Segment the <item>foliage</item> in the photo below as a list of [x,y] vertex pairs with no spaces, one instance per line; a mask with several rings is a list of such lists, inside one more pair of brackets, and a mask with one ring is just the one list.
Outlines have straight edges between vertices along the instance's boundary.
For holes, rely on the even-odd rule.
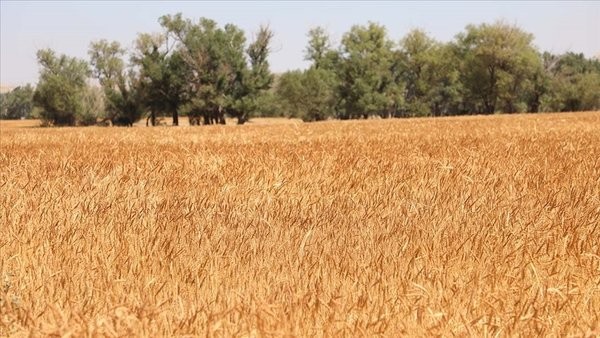
[[41,108],[40,117],[46,122],[53,125],[75,125],[78,117],[83,113],[84,106],[83,99],[85,95],[87,84],[87,79],[90,73],[87,62],[64,55],[58,56],[51,49],[44,49],[37,52],[37,57],[41,67],[39,81],[33,97],[34,103]]
[[171,114],[173,119],[173,125],[179,125],[179,113],[186,101],[186,74],[188,69],[179,51],[173,51],[169,49],[165,35],[140,34],[136,42],[136,54],[132,60],[140,68],[140,91],[142,92],[144,105],[151,111],[151,119],[152,125],[156,125],[156,115],[164,115]]
[[458,62],[449,47],[434,40],[421,30],[413,30],[406,35],[400,43],[400,48],[398,54],[401,81],[405,84],[404,99],[404,116],[437,116],[453,114],[458,103],[460,87],[458,79]]
[[547,111],[571,111],[594,110],[600,109],[600,61],[591,59],[586,59],[583,54],[568,53],[559,56],[548,54],[545,55],[546,59],[553,61],[547,72],[549,91],[548,96],[545,102],[547,104],[542,108]]
[[496,113],[502,107],[501,111],[508,112],[518,112],[522,98],[523,89],[527,87],[535,68],[541,61],[538,54],[532,44],[533,36],[516,27],[500,22],[492,24],[471,25],[467,26],[466,31],[457,36],[457,50],[462,61],[461,74],[461,80],[466,90],[465,97],[469,100],[467,108],[469,112],[482,112],[488,114]]
[[33,113],[34,105],[33,101],[34,89],[29,83],[27,85],[14,88],[13,90],[7,93],[0,94],[0,119],[22,119],[31,118]]
[[252,117],[285,117],[284,111],[282,107],[282,102],[276,94],[274,90],[268,90],[270,91],[265,91],[259,94],[255,97],[255,108],[252,113]]
[[385,27],[372,22],[365,26],[353,26],[349,32],[343,36],[340,54],[339,75],[340,81],[339,94],[344,103],[339,115],[341,119],[367,117],[371,115],[386,112],[395,100],[388,94],[397,92],[389,89],[396,84],[390,78],[390,72],[392,65],[392,42],[388,39]]
[[299,71],[295,71],[284,73],[281,77],[277,89],[277,94],[282,102],[283,107],[287,112],[288,117],[300,118],[304,121],[318,121],[330,118],[335,115],[334,107],[336,98],[335,93],[335,78],[331,72],[320,68],[312,68],[303,72]]
[[225,113],[238,118],[238,123],[243,124],[253,115],[264,114],[266,108],[261,105],[268,103],[269,97],[266,93],[271,87],[273,77],[269,69],[268,57],[273,33],[268,27],[262,26],[257,33],[255,40],[246,47],[246,39],[243,31],[235,25],[228,24],[221,28],[214,20],[202,18],[197,22],[183,18],[181,14],[161,16],[160,21],[168,36],[176,40],[176,51],[186,68],[185,74],[179,72],[179,78],[186,76],[185,93],[179,92],[187,98],[184,107],[193,122],[202,117],[204,124],[225,123]]
[[244,94],[233,99],[236,100],[241,100],[240,105],[235,111],[235,115],[238,119],[238,124],[242,124],[246,122],[250,116],[255,115],[261,110],[260,106],[265,97],[264,93],[271,88],[273,77],[269,69],[268,59],[270,43],[273,37],[273,33],[267,26],[261,26],[256,36],[256,38],[248,47],[246,51],[249,60],[250,68],[243,73],[241,94]]
[[91,125],[95,125],[98,121],[98,119],[103,119],[107,118],[105,107],[105,98],[104,93],[102,89],[97,87],[88,85],[84,93],[83,100],[82,110],[78,116],[78,124],[84,126]]
[[304,113],[302,105],[306,97],[303,93],[305,89],[302,82],[303,78],[303,72],[299,70],[288,71],[278,76],[276,88],[276,93],[277,99],[281,102],[282,108],[288,118],[300,118]]
[[327,61],[328,55],[332,50],[332,45],[330,37],[326,30],[322,27],[316,27],[309,30],[307,35],[309,39],[308,45],[305,51],[305,60],[312,61],[312,67],[317,68],[324,68],[331,69],[331,68]]
[[[261,26],[251,41],[247,42],[245,32],[233,24],[220,25],[209,18],[187,19],[180,14],[159,17],[163,32],[157,34],[143,33],[138,35],[130,60],[126,61],[127,52],[119,43],[102,40],[92,42],[89,49],[93,75],[103,88],[104,108],[100,108],[97,93],[92,95],[86,84],[90,73],[84,61],[64,56],[57,57],[51,50],[39,50],[38,58],[42,67],[40,83],[32,99],[42,109],[39,115],[50,123],[60,125],[91,124],[95,116],[119,125],[131,125],[149,112],[147,123],[156,124],[157,117],[172,115],[174,125],[179,125],[179,114],[188,115],[191,124],[224,124],[226,115],[236,118],[241,125],[253,116],[290,116],[313,122],[337,117],[341,119],[460,115],[552,111],[600,110],[600,61],[586,58],[583,54],[569,53],[558,55],[538,51],[533,44],[533,35],[502,21],[489,24],[469,25],[450,42],[438,42],[421,29],[410,30],[397,44],[389,38],[385,27],[374,22],[354,26],[344,34],[338,46],[334,46],[329,34],[322,26],[309,29],[304,56],[310,63],[309,69],[273,75],[269,63],[273,33],[269,27]],[[31,86],[0,96],[0,118],[28,117],[31,113]]]
[[88,53],[94,70],[93,75],[100,83],[103,88],[106,100],[106,105],[107,119],[111,121],[113,125],[121,125],[130,126],[141,118],[144,113],[144,104],[139,83],[139,77],[133,69],[126,70],[126,65],[122,58],[125,56],[125,51],[118,42],[109,42],[106,40],[100,40],[91,43]]
[[247,66],[244,51],[245,37],[243,31],[233,24],[227,24],[222,28],[214,21],[203,17],[196,23],[188,19],[183,19],[181,14],[161,16],[160,22],[167,32],[167,34],[178,42],[176,47],[188,68],[187,75],[187,94],[190,99],[187,107],[189,116],[203,116],[203,124],[225,123],[224,115],[226,110],[236,111],[240,105],[240,98],[244,96],[244,91],[242,83]]

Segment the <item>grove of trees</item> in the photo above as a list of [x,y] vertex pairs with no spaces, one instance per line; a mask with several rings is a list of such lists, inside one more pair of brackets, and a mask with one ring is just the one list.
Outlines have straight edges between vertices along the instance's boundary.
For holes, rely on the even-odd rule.
[[224,124],[226,115],[235,119],[241,124],[256,116],[284,116],[309,120],[379,118],[450,115],[600,110],[600,60],[571,52],[559,55],[539,51],[533,44],[534,36],[517,27],[500,21],[491,24],[469,25],[450,42],[439,42],[418,28],[395,40],[390,38],[384,26],[371,22],[366,25],[356,25],[343,35],[337,47],[325,29],[319,27],[309,30],[305,58],[311,63],[307,70],[293,70],[274,75],[269,68],[268,58],[274,33],[266,26],[260,27],[249,42],[244,31],[232,24],[221,25],[210,19],[189,20],[178,14],[162,16],[159,20],[163,32],[140,34],[129,51],[118,43],[104,40],[93,41],[89,47],[89,61],[56,54],[53,50],[39,50],[37,56],[41,69],[37,87],[23,86],[0,96],[0,118],[31,118],[34,106],[38,107],[35,115],[51,125],[88,125],[102,122],[127,126],[145,118],[147,125],[157,125],[159,118],[170,117],[173,125],[179,125],[179,115],[188,115],[191,124]]
[[15,88],[11,91],[6,93],[0,93],[0,119],[24,119],[32,117],[34,106],[33,102],[34,88],[28,84],[28,85]]

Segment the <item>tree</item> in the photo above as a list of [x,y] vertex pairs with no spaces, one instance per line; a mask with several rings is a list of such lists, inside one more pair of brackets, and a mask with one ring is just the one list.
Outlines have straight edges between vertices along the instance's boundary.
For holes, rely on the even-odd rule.
[[304,122],[324,120],[335,116],[335,102],[337,98],[335,92],[336,88],[335,83],[336,80],[331,72],[320,68],[312,68],[303,72],[299,71],[295,71],[284,73],[281,78],[277,87],[277,94],[283,103],[283,107],[287,110],[289,117],[301,118]]
[[467,110],[471,112],[481,111],[487,114],[495,113],[499,108],[501,103],[504,111],[511,112],[517,111],[518,105],[527,86],[526,81],[531,78],[539,61],[539,56],[532,44],[533,36],[516,27],[500,22],[492,24],[482,24],[478,26],[469,25],[464,33],[457,35],[457,51],[463,60],[461,72],[461,80],[466,90],[466,100]]
[[400,62],[402,66],[403,79],[406,84],[405,101],[407,110],[411,115],[422,116],[427,116],[431,115],[431,92],[437,83],[435,69],[435,50],[437,46],[437,42],[431,38],[424,32],[420,30],[413,30],[406,35],[400,43]]
[[140,34],[136,42],[136,54],[132,59],[135,64],[139,66],[140,70],[140,88],[145,106],[151,111],[151,118],[152,125],[156,125],[156,114],[171,114],[173,120],[172,124],[175,126],[179,125],[179,112],[185,103],[185,91],[187,84],[185,77],[187,68],[179,52],[175,50],[170,50],[164,35]]
[[193,124],[200,115],[204,118],[204,124],[211,124],[216,123],[225,124],[224,114],[227,109],[236,114],[235,110],[241,106],[240,99],[244,93],[242,82],[247,67],[244,52],[245,37],[243,31],[233,24],[227,24],[221,29],[215,21],[202,17],[196,24],[188,19],[184,19],[180,13],[173,16],[169,15],[161,17],[160,22],[167,32],[168,36],[173,37],[177,42],[177,49],[189,70],[187,74],[188,87],[186,91],[189,99],[186,108]]
[[437,86],[434,82],[433,88],[430,93],[432,114],[434,116],[455,115],[461,112],[459,110],[462,94],[465,89],[460,81],[460,66],[462,61],[457,57],[451,44],[438,45],[435,50],[434,57],[434,65],[435,73],[433,77],[437,82]]
[[545,57],[550,60],[553,60],[552,65],[547,74],[548,78],[549,95],[545,98],[543,109],[547,111],[570,111],[595,110],[600,108],[600,61],[586,58],[583,54],[568,53],[558,56],[553,55],[546,53]]
[[338,111],[343,110],[343,101],[340,94],[341,85],[340,78],[342,74],[342,59],[340,51],[333,49],[331,39],[327,31],[321,27],[312,28],[308,33],[308,45],[305,51],[305,60],[312,61],[310,69],[304,73],[301,80],[307,92],[303,94],[306,105],[303,109],[301,116],[304,121],[312,121],[330,118],[336,115]]
[[276,95],[281,104],[282,108],[285,112],[285,115],[290,118],[301,118],[304,114],[303,102],[305,98],[304,91],[305,90],[303,82],[303,72],[299,70],[288,71],[280,75],[275,88]]
[[436,116],[452,114],[457,106],[459,97],[458,72],[459,61],[454,56],[450,47],[434,40],[421,30],[415,29],[408,33],[400,42],[400,49],[397,54],[402,82],[406,84],[404,104],[405,115],[416,116]]
[[282,106],[282,102],[276,94],[276,89],[274,85],[271,89],[260,94],[256,99],[256,109],[252,112],[252,117],[285,117],[285,115]]
[[589,72],[582,75],[579,81],[578,86],[578,91],[580,94],[580,106],[578,110],[587,111],[600,109],[600,72]]
[[40,116],[46,122],[55,125],[75,125],[78,118],[82,113],[84,106],[83,102],[87,86],[86,82],[90,73],[88,65],[85,61],[63,55],[57,56],[54,51],[48,49],[44,49],[37,52],[38,61],[41,67],[39,81],[33,97],[34,103],[42,109]]
[[343,110],[340,115],[341,119],[367,117],[373,114],[380,114],[388,110],[394,101],[387,94],[397,92],[388,90],[393,83],[389,77],[392,64],[392,43],[388,38],[384,27],[374,23],[370,23],[366,26],[353,26],[349,32],[345,34],[342,40],[342,46],[339,77],[340,81],[340,95],[343,102]]
[[334,116],[337,98],[335,91],[336,87],[336,79],[333,73],[323,69],[313,68],[305,71],[302,80],[302,86],[305,90],[304,97],[304,114],[301,116],[304,121],[316,121],[325,120]]
[[27,84],[27,85],[14,88],[12,91],[1,95],[0,108],[0,119],[13,119],[30,118],[34,107],[33,99],[34,89],[31,85]]
[[542,54],[538,52],[538,58],[540,61],[535,65],[528,81],[529,88],[525,91],[524,100],[527,107],[526,111],[532,113],[536,113],[543,109],[543,104],[551,94],[551,77],[550,75],[558,59],[554,56],[547,52]]
[[105,40],[100,40],[91,43],[88,53],[94,70],[93,73],[94,77],[98,79],[103,89],[106,100],[106,109],[107,115],[106,119],[111,121],[112,125],[121,125],[130,126],[141,118],[144,113],[143,104],[139,90],[139,79],[136,74],[132,69],[126,70],[123,58],[126,52],[117,41],[109,42]]
[[273,81],[273,76],[270,71],[268,62],[269,48],[270,43],[273,37],[272,31],[267,26],[261,26],[255,40],[250,44],[246,50],[250,64],[250,68],[246,71],[241,83],[243,88],[236,99],[241,99],[241,110],[237,110],[234,115],[238,118],[238,124],[243,124],[254,114],[260,110],[260,103],[263,98],[261,98],[271,86]]
[[305,51],[305,60],[312,61],[312,67],[317,68],[328,68],[327,59],[328,61],[328,54],[332,51],[332,47],[331,40],[329,35],[323,27],[317,27],[310,30],[307,35],[309,40],[308,45]]
[[82,109],[78,119],[78,124],[83,126],[94,125],[98,122],[98,119],[106,119],[105,103],[105,99],[104,94],[102,89],[94,86],[88,85],[84,91]]

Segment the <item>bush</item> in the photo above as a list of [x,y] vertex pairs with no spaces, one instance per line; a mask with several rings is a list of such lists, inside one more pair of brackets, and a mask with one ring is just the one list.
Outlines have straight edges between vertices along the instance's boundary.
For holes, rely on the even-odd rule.
[[99,88],[91,86],[88,86],[85,91],[83,98],[83,105],[81,110],[77,116],[77,124],[85,126],[89,125],[93,125],[97,123],[98,119],[104,119],[106,116],[105,108],[104,95],[103,91]]

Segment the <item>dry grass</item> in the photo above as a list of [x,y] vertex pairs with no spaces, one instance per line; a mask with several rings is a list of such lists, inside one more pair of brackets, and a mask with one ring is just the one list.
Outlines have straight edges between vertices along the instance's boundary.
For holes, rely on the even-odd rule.
[[[25,128],[36,128],[41,126],[41,120],[0,120],[0,129]],[[246,123],[249,125],[261,125],[284,124],[298,124],[303,122],[299,119],[277,118],[255,118]],[[171,118],[159,118],[158,121],[162,126],[171,126]],[[179,118],[180,126],[190,126],[189,121],[187,117],[183,116]],[[237,119],[227,118],[227,126],[237,126]],[[143,119],[134,124],[134,127],[146,127],[146,119]]]
[[0,142],[4,140],[3,134],[7,129],[22,128],[38,128],[42,125],[40,120],[35,120],[31,119],[29,120],[0,120],[0,138],[1,136]]
[[0,129],[0,278],[0,335],[153,336],[375,336],[448,336],[592,336],[600,334],[600,113],[559,114],[297,124],[163,128],[9,128],[5,122]]

